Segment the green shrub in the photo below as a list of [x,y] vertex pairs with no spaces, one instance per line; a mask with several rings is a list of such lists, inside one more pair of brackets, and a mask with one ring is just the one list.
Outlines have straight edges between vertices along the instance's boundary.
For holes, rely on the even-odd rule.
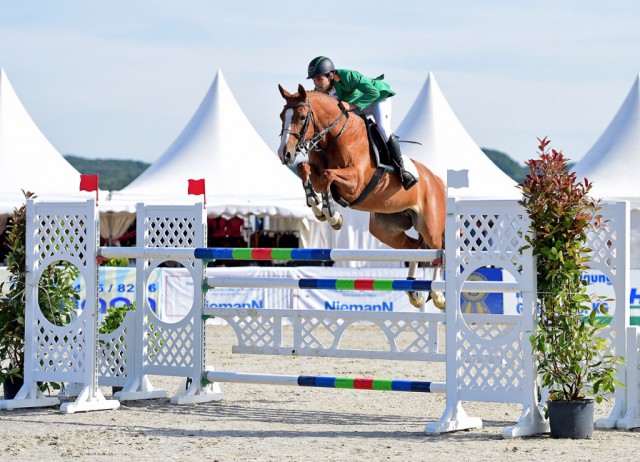
[[531,247],[536,258],[539,305],[538,331],[530,337],[538,363],[538,370],[544,387],[548,387],[551,400],[571,401],[581,399],[590,393],[599,403],[603,398],[603,394],[613,392],[615,385],[622,385],[615,381],[615,367],[622,359],[618,356],[606,355],[607,341],[597,336],[604,324],[596,319],[599,309],[602,315],[608,315],[601,303],[592,304],[592,297],[587,292],[587,282],[581,278],[588,265],[591,250],[587,246],[587,234],[590,229],[603,226],[599,202],[590,197],[591,183],[577,181],[575,173],[567,170],[568,160],[562,153],[548,148],[550,142],[545,137],[539,144],[539,158],[526,162],[530,172],[519,186],[524,196],[520,203],[528,211],[534,236],[526,238],[528,244],[523,249]]
[[99,332],[101,334],[106,334],[114,332],[122,323],[128,311],[135,310],[135,302],[133,302],[129,305],[121,305],[109,307],[107,311],[106,315],[100,327]]

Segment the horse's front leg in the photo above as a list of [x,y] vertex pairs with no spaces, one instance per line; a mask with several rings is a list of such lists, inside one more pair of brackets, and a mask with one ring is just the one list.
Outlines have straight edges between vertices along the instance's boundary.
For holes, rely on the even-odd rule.
[[[444,293],[440,292],[430,291],[429,296],[433,301],[434,305],[439,309],[444,310],[446,306],[446,301]],[[443,269],[442,264],[438,264],[435,269],[434,274],[433,281],[442,280],[442,271]]]
[[307,205],[311,208],[316,218],[320,221],[324,221],[328,218],[324,214],[321,206],[321,202],[314,189],[311,179],[312,175],[311,166],[305,162],[301,162],[297,167],[298,174],[302,180],[303,187],[305,192],[306,200]]
[[335,201],[333,199],[330,187],[335,178],[335,173],[331,170],[325,170],[320,178],[322,199],[323,200],[322,209],[324,215],[333,229],[337,230],[341,229],[343,222],[343,217],[336,209]]
[[343,217],[336,209],[335,201],[333,199],[330,191],[328,192],[322,192],[322,210],[326,219],[333,229],[338,230],[342,228],[343,222]]

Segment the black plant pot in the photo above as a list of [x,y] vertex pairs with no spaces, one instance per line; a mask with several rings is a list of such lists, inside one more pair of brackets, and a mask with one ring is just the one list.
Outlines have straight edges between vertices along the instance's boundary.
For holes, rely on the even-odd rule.
[[594,427],[594,399],[584,399],[575,401],[551,401],[547,402],[549,414],[550,434],[552,438],[591,439]]
[[5,381],[3,385],[4,391],[4,399],[14,399],[17,394],[22,386],[24,382],[23,378],[19,377],[12,377],[14,378],[9,378]]

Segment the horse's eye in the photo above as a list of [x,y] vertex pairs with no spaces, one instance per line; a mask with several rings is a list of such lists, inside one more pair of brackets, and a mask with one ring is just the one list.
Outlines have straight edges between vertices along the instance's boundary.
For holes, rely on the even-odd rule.
[[306,120],[307,116],[306,114],[303,114],[299,115],[299,120],[303,122],[304,121]]

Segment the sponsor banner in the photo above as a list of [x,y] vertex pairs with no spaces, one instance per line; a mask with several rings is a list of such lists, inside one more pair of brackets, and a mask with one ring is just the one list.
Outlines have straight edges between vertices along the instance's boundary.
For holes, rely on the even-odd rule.
[[[124,305],[130,305],[135,302],[136,292],[136,271],[135,267],[99,267],[98,295],[99,311],[100,320],[102,320],[107,311],[108,307]],[[147,281],[148,287],[148,301],[151,308],[160,316],[157,310],[161,304],[159,299],[161,295],[160,286],[160,274],[164,269],[156,269],[151,275]],[[86,303],[86,291],[84,278],[78,277],[74,283],[74,290],[79,293],[80,297],[76,302],[76,306],[78,310],[83,309]],[[6,267],[0,267],[0,281],[8,281],[9,273]]]
[[[611,280],[599,271],[589,270],[582,275],[582,279],[586,281],[588,286],[587,293],[596,295],[601,298],[592,301],[592,306],[588,309],[583,310],[583,315],[589,315],[594,307],[600,310],[604,309],[607,314],[611,316],[615,313],[616,302],[614,289]],[[633,293],[633,289],[631,289],[631,293]]]
[[[261,309],[265,308],[280,309],[292,309],[295,305],[294,292],[288,289],[242,288],[212,288],[206,291],[205,306],[210,307],[246,308]],[[183,318],[189,311],[193,303],[194,283],[192,278],[185,268],[162,268],[162,285],[164,294],[159,312],[164,320],[168,322],[176,322]],[[235,277],[295,277],[295,268],[278,268],[251,266],[249,267],[231,267],[207,268],[206,275],[210,277],[218,276]],[[223,323],[222,321],[210,320],[209,322],[214,324]]]
[[[98,294],[99,311],[100,319],[106,314],[108,307],[126,305],[130,305],[135,302],[136,296],[136,269],[133,267],[100,267],[99,271]],[[148,288],[147,292],[149,305],[153,311],[157,313],[157,309],[159,304],[160,290],[160,279],[159,275],[162,269],[156,269],[150,276],[147,282]],[[77,301],[78,308],[84,308],[86,297],[84,279],[79,277],[75,284],[75,288],[80,294],[80,300]]]
[[640,269],[633,269],[630,273],[630,287],[630,297],[629,301],[630,305],[630,325],[640,325]]
[[[595,270],[589,270],[583,274],[582,279],[586,281],[588,286],[587,294],[596,295],[601,298],[598,300],[593,300],[590,308],[583,310],[583,315],[588,315],[593,308],[602,307],[608,315],[612,316],[615,312],[616,304],[614,289],[611,280],[599,271]],[[640,291],[636,288],[640,287],[640,270],[630,270],[630,277],[631,284],[630,291],[630,325],[640,325]],[[519,314],[522,310],[522,300],[519,293],[517,296],[517,311]]]
[[[505,314],[505,308],[504,294],[500,293],[469,293],[461,293],[461,312],[466,313],[499,314]],[[494,268],[484,267],[477,270],[469,276],[467,280],[472,281],[502,281],[503,277],[501,268]],[[512,298],[510,303],[514,303]],[[506,311],[512,311],[507,308]]]

